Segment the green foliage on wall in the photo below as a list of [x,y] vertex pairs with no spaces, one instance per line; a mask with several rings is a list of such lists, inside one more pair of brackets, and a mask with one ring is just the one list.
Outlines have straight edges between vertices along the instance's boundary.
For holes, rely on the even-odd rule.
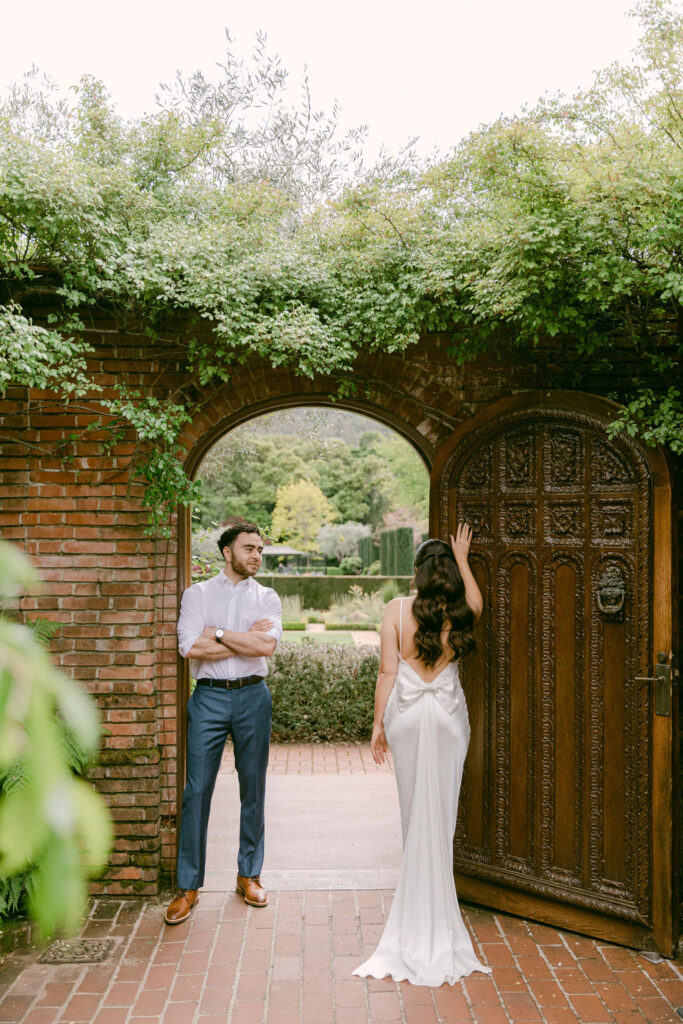
[[[463,364],[488,351],[501,358],[533,360],[553,369],[558,386],[589,389],[592,380],[610,381],[617,367],[629,366],[613,396],[623,404],[613,426],[683,453],[683,396],[680,388],[683,206],[683,14],[673,0],[642,0],[635,8],[643,33],[632,65],[610,67],[596,76],[594,87],[567,99],[544,100],[534,108],[485,126],[460,142],[446,159],[423,165],[404,157],[369,168],[360,160],[360,133],[339,139],[335,117],[314,116],[309,103],[292,112],[284,99],[285,72],[261,46],[248,70],[228,51],[223,81],[212,85],[200,73],[164,92],[157,113],[128,122],[113,109],[102,84],[85,77],[75,92],[75,107],[29,87],[17,89],[0,109],[0,386],[16,383],[75,399],[100,415],[92,430],[106,448],[127,433],[135,438],[132,473],[144,482],[151,527],[158,531],[177,502],[191,503],[197,494],[179,462],[178,439],[184,424],[197,413],[198,388],[228,380],[236,366],[259,356],[300,376],[324,375],[341,396],[350,394],[353,360],[360,350],[403,352],[426,331],[448,331],[452,363]],[[120,386],[114,399],[101,403],[85,362],[88,349],[85,321],[90,308],[109,309],[125,329],[134,324],[138,358],[163,360],[172,351],[188,382],[173,394],[163,382],[145,392]],[[211,329],[166,334],[169,315],[179,312]],[[30,314],[36,301],[51,308],[49,322],[36,324]],[[340,520],[371,521],[340,502]]]

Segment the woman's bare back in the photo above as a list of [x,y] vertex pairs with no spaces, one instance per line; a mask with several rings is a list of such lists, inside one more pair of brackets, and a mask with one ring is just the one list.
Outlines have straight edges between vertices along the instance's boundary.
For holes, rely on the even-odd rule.
[[403,661],[410,665],[427,684],[434,681],[453,660],[453,652],[448,643],[448,639],[450,631],[450,623],[446,624],[441,632],[441,644],[445,649],[445,653],[433,667],[427,668],[419,656],[415,642],[415,635],[419,626],[412,613],[415,597],[398,598],[398,612],[396,624],[397,638],[397,645]]

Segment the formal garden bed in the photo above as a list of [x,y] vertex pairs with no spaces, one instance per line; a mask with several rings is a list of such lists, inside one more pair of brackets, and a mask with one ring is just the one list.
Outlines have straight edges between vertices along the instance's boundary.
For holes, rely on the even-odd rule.
[[283,613],[282,617],[283,629],[288,632],[305,630],[308,624],[322,624],[327,631],[342,631],[351,630],[370,631],[379,629],[384,609],[387,603],[396,597],[409,592],[410,578],[386,579],[383,586],[368,592],[355,581],[342,593],[335,595],[326,607],[305,608],[303,596],[296,593],[282,596]]
[[287,633],[283,639],[283,643],[325,644],[330,645],[340,644],[344,646],[353,644],[354,642],[351,632],[343,630],[337,630],[328,632],[327,630],[319,632],[301,632]]
[[313,632],[305,631],[308,614],[299,595],[283,596],[284,638],[270,662],[268,681],[273,698],[273,742],[357,742],[369,739],[373,717],[374,691],[379,661],[377,645],[353,643],[352,631],[370,631],[378,629],[386,602],[394,597],[399,589],[393,581],[370,595],[354,584],[322,613],[314,612],[312,617],[318,623],[321,618],[326,629]]

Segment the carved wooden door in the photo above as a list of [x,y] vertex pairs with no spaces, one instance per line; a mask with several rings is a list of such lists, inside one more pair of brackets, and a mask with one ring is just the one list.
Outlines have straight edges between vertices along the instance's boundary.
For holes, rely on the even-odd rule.
[[468,521],[475,529],[471,562],[485,599],[485,613],[477,628],[478,649],[462,665],[472,731],[455,842],[456,884],[461,897],[588,934],[672,955],[676,938],[674,876],[675,718],[670,686],[658,684],[656,709],[653,682],[653,662],[662,651],[669,667],[672,642],[671,501],[668,470],[661,453],[644,451],[628,439],[609,439],[605,429],[612,406],[593,397],[557,392],[533,392],[504,400],[460,428],[439,451],[432,477],[431,533],[446,538],[458,521]]

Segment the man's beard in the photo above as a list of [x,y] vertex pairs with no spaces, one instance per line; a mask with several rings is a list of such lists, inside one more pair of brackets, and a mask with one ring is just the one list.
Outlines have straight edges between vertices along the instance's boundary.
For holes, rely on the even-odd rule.
[[231,565],[234,572],[239,575],[246,577],[254,576],[257,574],[259,566],[249,566],[245,563],[238,560],[233,556],[231,560]]

